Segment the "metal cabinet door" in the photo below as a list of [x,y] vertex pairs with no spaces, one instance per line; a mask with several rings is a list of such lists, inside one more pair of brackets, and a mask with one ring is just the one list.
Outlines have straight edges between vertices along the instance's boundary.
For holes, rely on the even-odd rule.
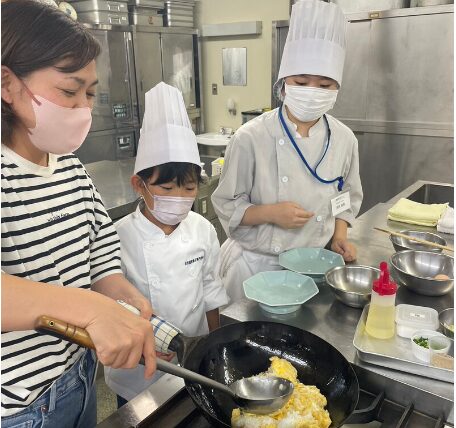
[[453,122],[453,36],[454,14],[450,13],[397,17],[372,21],[372,30],[370,36],[370,53],[367,119],[375,121],[389,121],[414,124],[419,123],[428,128],[437,128],[436,124],[451,129]]
[[91,131],[108,130],[128,126],[134,126],[138,123],[137,112],[134,70],[131,55],[131,51],[128,46],[131,41],[131,33],[119,31],[91,29],[92,33],[101,45],[101,52],[97,60],[97,76],[99,81],[95,103],[92,113],[93,118]]
[[349,22],[347,26],[346,45],[347,46],[341,87],[334,107],[329,113],[339,119],[344,120],[350,119],[357,120],[366,120],[369,67],[369,57],[371,50],[369,34],[371,30],[372,21],[366,20],[364,21],[355,21]]
[[144,32],[138,31],[134,33],[134,53],[136,70],[137,86],[140,121],[142,124],[145,106],[145,93],[157,84],[163,80],[162,73],[162,67],[160,45],[160,38],[158,33]]
[[89,133],[84,143],[75,153],[81,161],[85,164],[106,160],[114,161],[115,160],[134,158],[136,151],[136,141],[139,133],[136,129],[129,128],[125,129],[103,131],[93,132]]
[[193,46],[193,35],[189,34],[180,34],[164,33],[161,35],[162,39],[163,76],[165,82],[180,89],[183,95],[184,101],[187,109],[196,107],[195,82],[195,56]]

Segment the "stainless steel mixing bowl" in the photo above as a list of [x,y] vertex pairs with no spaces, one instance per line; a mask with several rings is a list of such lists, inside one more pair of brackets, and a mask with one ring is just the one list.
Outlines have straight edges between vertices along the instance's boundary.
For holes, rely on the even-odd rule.
[[[408,288],[419,294],[430,296],[440,296],[446,294],[452,290],[454,285],[454,258],[449,255],[425,251],[407,250],[398,252],[392,255],[390,260],[396,275],[400,282]],[[451,279],[435,279],[435,276],[441,274],[446,275]]]
[[370,301],[373,280],[379,278],[380,273],[379,269],[367,266],[359,265],[349,265],[332,268],[324,275],[327,283],[331,288],[338,300],[351,307],[361,308]]
[[454,333],[450,328],[449,330],[448,326],[452,325],[454,329],[454,308],[449,308],[440,312],[438,317],[439,319],[440,326],[442,331],[447,337],[454,338]]
[[[442,249],[432,247],[412,241],[406,239],[398,236],[390,235],[390,239],[394,248],[396,252],[407,250],[409,249],[421,251],[428,251],[432,252],[441,253]],[[411,230],[404,230],[399,233],[416,238],[432,242],[438,244],[446,246],[447,244],[445,240],[438,235],[430,232]]]

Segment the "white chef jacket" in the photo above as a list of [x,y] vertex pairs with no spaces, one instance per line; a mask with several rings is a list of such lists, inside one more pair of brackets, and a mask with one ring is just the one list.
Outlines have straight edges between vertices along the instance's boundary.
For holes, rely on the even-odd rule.
[[[191,212],[170,235],[166,235],[161,229],[149,221],[141,212],[139,204],[135,212],[127,216],[116,224],[117,230],[121,243],[122,270],[129,281],[136,286],[141,293],[151,301],[154,312],[180,329],[184,335],[192,337],[209,333],[206,312],[221,307],[229,302],[218,273],[219,242],[214,228],[211,223],[199,214]],[[109,387],[124,398],[130,400],[157,380],[163,373],[158,373],[150,380],[144,380],[144,366],[139,366],[135,369],[113,369],[105,366],[105,380]]]
[[[281,125],[277,108],[248,122],[239,129],[232,138],[227,148],[224,166],[218,187],[212,195],[212,203],[229,239],[222,247],[221,258],[221,275],[230,297],[235,300],[243,296],[242,281],[259,271],[279,269],[277,257],[281,252],[298,247],[325,247],[330,240],[335,230],[335,218],[340,218],[351,224],[359,211],[363,196],[359,173],[358,142],[352,131],[332,116],[326,114],[331,132],[330,144],[326,154],[317,171],[320,177],[329,180],[342,176],[344,180],[344,190],[350,189],[351,208],[333,217],[330,200],[338,194],[337,183],[327,184],[322,183],[312,176],[297,153]],[[246,209],[252,205],[271,204],[287,201],[295,202],[316,214],[300,229],[285,229],[273,224],[246,226],[240,225]],[[309,164],[313,169],[322,156],[327,142],[328,133],[323,117],[310,129],[308,137],[301,137],[296,132],[296,127],[289,119],[284,109],[284,119],[299,148]],[[226,278],[230,268],[235,277]]]

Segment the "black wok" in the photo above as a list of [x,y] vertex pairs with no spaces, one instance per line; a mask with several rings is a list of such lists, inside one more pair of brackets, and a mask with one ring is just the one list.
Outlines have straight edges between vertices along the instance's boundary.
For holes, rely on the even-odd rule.
[[[227,325],[216,330],[204,337],[198,338],[189,344],[178,335],[169,346],[178,352],[179,360],[185,368],[227,384],[244,377],[248,377],[267,370],[270,364],[269,358],[275,356],[289,360],[298,371],[298,378],[303,384],[316,385],[327,399],[327,408],[332,421],[331,427],[340,427],[355,408],[358,401],[359,387],[356,375],[352,367],[339,351],[319,337],[298,328],[278,323],[253,321]],[[230,427],[231,412],[237,406],[230,398],[223,394],[195,383],[186,382],[187,389],[194,403],[203,411],[205,416],[215,426]]]
[[[220,328],[203,337],[188,338],[170,329],[166,332],[166,323],[158,318],[154,318],[152,322],[156,336],[156,343],[162,345],[159,350],[163,352],[176,351],[180,362],[186,368],[226,384],[266,371],[270,364],[269,358],[275,356],[289,360],[297,370],[299,379],[303,384],[316,385],[327,400],[327,408],[332,421],[331,428],[340,427],[356,408],[359,394],[359,387],[356,375],[350,364],[336,348],[317,336],[298,328],[278,323],[255,321],[231,324]],[[186,381],[186,387],[192,399],[213,426],[230,427],[231,412],[237,406],[229,397],[210,388]],[[81,337],[86,333],[83,329],[75,328],[59,321],[41,317],[36,329],[48,333],[59,335],[88,347],[94,347]],[[160,337],[165,337],[165,345],[161,342]]]

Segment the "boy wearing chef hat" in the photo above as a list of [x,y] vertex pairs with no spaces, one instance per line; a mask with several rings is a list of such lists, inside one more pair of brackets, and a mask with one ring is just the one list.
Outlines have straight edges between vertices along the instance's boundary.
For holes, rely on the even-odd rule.
[[[219,242],[214,228],[208,220],[191,210],[201,179],[201,169],[196,137],[191,127],[181,92],[176,88],[161,82],[145,94],[145,111],[133,176],[130,181],[134,189],[142,198],[135,211],[121,220],[116,224],[121,243],[122,268],[126,276],[151,302],[155,313],[173,324],[182,331],[184,335],[192,337],[206,334],[219,326],[219,307],[228,304],[228,299],[218,274]],[[132,370],[105,368],[105,379],[109,387],[117,393],[120,406],[144,390],[163,374],[158,372],[151,380],[144,380],[144,367],[139,366]],[[165,359],[170,360],[174,355],[161,355]]]
[[326,114],[334,105],[341,84],[345,53],[345,19],[338,5],[317,0],[299,0],[292,8],[290,25],[277,81],[273,89],[284,105],[247,122],[236,132],[227,148],[224,167],[218,187],[212,196],[213,205],[229,238],[221,247],[221,275],[230,298],[236,301],[244,296],[242,285],[244,280],[259,272],[282,269],[277,258],[281,252],[300,247],[327,247],[343,256],[347,262],[356,259],[356,248],[347,240],[347,229],[358,213],[362,200],[362,191],[359,174],[358,143],[352,131],[332,116]]

